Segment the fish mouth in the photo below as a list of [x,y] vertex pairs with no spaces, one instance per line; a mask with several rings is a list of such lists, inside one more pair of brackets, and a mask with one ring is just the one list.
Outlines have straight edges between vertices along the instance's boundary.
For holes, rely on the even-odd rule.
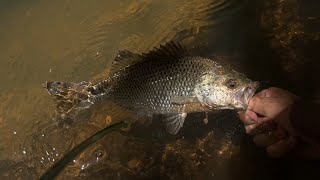
[[251,98],[252,98],[259,86],[259,82],[255,81],[254,82],[250,82],[247,86],[244,87],[236,93],[234,99],[236,108],[242,109],[246,109]]

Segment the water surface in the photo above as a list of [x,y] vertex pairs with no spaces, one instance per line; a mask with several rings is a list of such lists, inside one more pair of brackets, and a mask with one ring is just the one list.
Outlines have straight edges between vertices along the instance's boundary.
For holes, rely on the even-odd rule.
[[[0,157],[1,163],[0,174],[10,172],[22,177],[37,177],[71,148],[91,134],[108,125],[107,115],[98,110],[92,112],[68,129],[60,128],[52,118],[55,108],[53,101],[41,86],[47,80],[74,81],[89,81],[96,82],[106,77],[112,61],[119,49],[127,49],[139,53],[147,51],[166,41],[175,40],[194,50],[198,55],[213,56],[223,56],[224,61],[253,79],[272,81],[297,93],[302,96],[311,97],[318,92],[315,75],[317,54],[314,50],[319,44],[319,20],[316,8],[317,2],[311,0],[310,4],[295,0],[287,1],[211,0],[123,0],[119,1],[113,0],[106,1],[98,0],[86,1],[58,0],[54,1],[44,0],[35,0],[26,2],[5,0],[0,2],[0,125]],[[279,170],[272,165],[280,162],[285,165],[291,163],[287,161],[276,161],[266,158],[263,152],[253,146],[240,129],[235,115],[229,111],[221,115],[211,115],[209,125],[204,125],[199,116],[195,115],[186,125],[178,137],[169,137],[161,131],[149,131],[144,127],[137,126],[126,135],[117,133],[105,138],[82,154],[78,161],[69,167],[61,178],[68,178],[82,176],[89,179],[101,175],[114,178],[127,177],[147,177],[208,179],[213,177],[231,179],[237,177],[245,179],[257,177],[278,177],[279,171],[283,177],[289,177],[287,169]],[[97,152],[108,154],[98,161],[94,161]],[[265,164],[269,166],[262,172],[255,171]],[[212,129],[217,139],[212,140]],[[130,151],[122,147],[134,147]],[[147,153],[138,157],[139,152]],[[311,91],[305,91],[306,85]],[[87,170],[80,173],[82,167]],[[171,167],[172,162],[178,163]],[[209,141],[206,145],[200,143]],[[151,125],[152,129],[158,125]],[[29,168],[33,170],[24,171]]]

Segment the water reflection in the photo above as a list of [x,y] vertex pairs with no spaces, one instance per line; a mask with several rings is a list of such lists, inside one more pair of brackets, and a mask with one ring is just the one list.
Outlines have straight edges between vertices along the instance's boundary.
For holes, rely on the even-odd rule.
[[[67,128],[61,128],[54,118],[54,103],[40,86],[44,81],[50,79],[55,80],[76,81],[89,80],[95,82],[101,80],[106,76],[113,57],[121,49],[129,49],[138,52],[144,52],[161,43],[173,39],[195,49],[198,55],[225,55],[232,58],[224,59],[254,79],[263,79],[270,80],[294,91],[303,96],[313,97],[319,90],[315,73],[319,66],[315,59],[319,57],[315,50],[319,45],[319,15],[303,9],[307,3],[295,0],[285,1],[280,0],[262,1],[232,0],[162,0],[108,1],[96,0],[91,2],[62,0],[52,1],[46,0],[28,2],[0,1],[0,24],[1,28],[0,39],[0,98],[0,171],[1,177],[15,179],[19,177],[37,177],[74,146],[90,135],[109,124],[106,120],[107,115],[97,111],[82,117],[79,123]],[[227,136],[238,124],[225,125],[236,120],[227,116],[213,116],[208,126],[196,121],[189,121],[184,130],[176,138],[168,136],[152,124],[141,129],[135,127],[127,134],[116,133],[106,137],[85,151],[66,170],[63,175],[69,178],[77,176],[96,178],[102,175],[106,177],[135,177],[193,178],[232,178],[229,171],[248,177],[272,177],[273,169],[257,173],[255,167],[260,164],[270,167],[274,165],[272,161],[259,158],[262,154],[245,141],[240,153],[232,138],[240,138],[241,131],[231,137]],[[220,132],[223,126],[227,126],[232,129]],[[308,1],[316,7],[316,1]]]
[[[281,68],[283,78],[284,77],[288,79],[292,85],[290,86],[298,93],[305,97],[312,97],[319,93],[319,88],[314,87],[316,79],[315,75],[311,73],[317,70],[312,67],[314,66],[318,66],[314,58],[316,58],[315,50],[319,42],[319,29],[317,24],[319,24],[319,15],[312,7],[317,5],[317,1],[309,1],[309,2],[294,0],[289,1],[264,1],[262,5],[263,9],[259,23],[265,33],[264,35],[272,51],[271,56],[272,60],[271,61]],[[308,86],[301,87],[304,82]],[[304,91],[306,87],[311,91]]]
[[[196,177],[200,175],[203,177],[212,176],[211,172],[214,167],[225,163],[232,158],[237,156],[239,152],[239,147],[232,144],[230,139],[226,139],[222,132],[217,131],[215,134],[211,130],[205,137],[197,139],[194,143],[187,140],[188,139],[181,138],[169,143],[162,143],[154,139],[146,138],[141,138],[130,136],[124,136],[118,133],[113,133],[100,140],[93,146],[87,149],[67,167],[63,176],[66,177],[74,176],[87,177],[98,176],[102,174],[107,177],[118,176],[125,178],[133,177],[138,178],[151,178],[158,177],[174,179]],[[203,176],[200,172],[206,172]]]

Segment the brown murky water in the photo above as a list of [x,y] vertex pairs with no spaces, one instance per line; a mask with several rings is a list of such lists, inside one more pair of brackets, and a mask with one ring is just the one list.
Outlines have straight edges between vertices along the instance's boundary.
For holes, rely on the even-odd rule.
[[[68,129],[59,127],[52,117],[55,108],[52,100],[42,87],[42,83],[48,80],[75,81],[98,81],[106,76],[113,58],[120,49],[128,49],[135,52],[144,52],[166,41],[175,40],[193,49],[200,55],[213,55],[224,56],[226,61],[253,79],[271,81],[309,99],[319,93],[317,74],[319,54],[315,52],[319,47],[319,5],[316,1],[280,0],[263,1],[235,0],[111,0],[74,1],[70,0],[14,1],[2,0],[0,4],[0,171],[1,177],[11,179],[32,179],[39,176],[49,167],[75,145],[108,124],[107,114],[98,108],[89,113]],[[308,175],[315,173],[318,166],[303,161],[307,168],[296,172],[300,165],[288,160],[273,160],[266,158],[263,152],[253,146],[250,139],[244,135],[234,113],[227,111],[219,115],[211,114],[207,126],[202,121],[203,115],[193,115],[177,137],[170,137],[157,128],[157,124],[145,125],[138,124],[126,133],[113,133],[101,140],[81,154],[61,175],[60,179],[81,178],[88,179],[107,178],[118,179],[141,178],[184,179],[258,179],[305,177],[307,169]],[[295,163],[298,166],[287,166]]]

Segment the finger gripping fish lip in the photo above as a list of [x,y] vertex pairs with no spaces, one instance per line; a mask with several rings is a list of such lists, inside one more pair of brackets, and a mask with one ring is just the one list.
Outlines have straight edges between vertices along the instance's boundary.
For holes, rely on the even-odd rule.
[[237,108],[242,109],[246,109],[247,106],[250,100],[255,93],[259,85],[259,82],[251,82],[246,86],[244,87],[235,94],[234,99],[234,103],[236,107]]

